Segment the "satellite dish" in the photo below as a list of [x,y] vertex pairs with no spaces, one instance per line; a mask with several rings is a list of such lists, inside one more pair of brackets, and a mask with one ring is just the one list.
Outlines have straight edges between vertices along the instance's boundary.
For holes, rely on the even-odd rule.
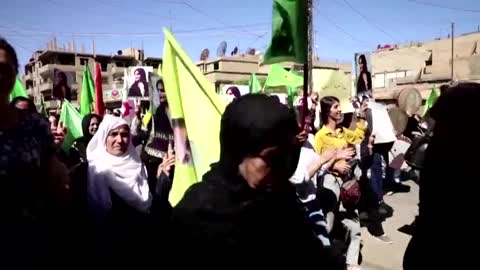
[[422,104],[422,97],[420,93],[416,88],[410,87],[408,88],[402,89],[399,94],[397,100],[399,108],[409,115],[411,115],[417,113],[420,108]]
[[238,47],[235,47],[233,51],[231,52],[231,56],[239,54],[238,53]]
[[227,43],[224,41],[222,41],[219,45],[217,49],[217,56],[220,57],[225,56],[225,55],[227,48]]
[[201,54],[200,56],[200,60],[203,61],[207,60],[209,56],[209,51],[208,49],[204,49]]
[[253,48],[248,48],[246,53],[249,55],[255,55],[256,50]]

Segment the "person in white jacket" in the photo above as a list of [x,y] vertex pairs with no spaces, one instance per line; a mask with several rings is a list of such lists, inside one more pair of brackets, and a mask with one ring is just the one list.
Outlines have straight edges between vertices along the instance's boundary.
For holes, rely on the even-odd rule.
[[[369,99],[368,104],[369,109],[367,113],[367,118],[372,136],[375,136],[373,152],[374,155],[380,155],[380,157],[374,158],[374,162],[371,169],[372,177],[377,177],[384,180],[382,181],[377,181],[379,185],[378,190],[379,201],[383,201],[383,192],[407,192],[409,191],[408,187],[394,181],[394,170],[390,166],[389,154],[397,138],[395,130],[385,105],[376,102],[372,99]],[[381,163],[376,161],[381,160]]]

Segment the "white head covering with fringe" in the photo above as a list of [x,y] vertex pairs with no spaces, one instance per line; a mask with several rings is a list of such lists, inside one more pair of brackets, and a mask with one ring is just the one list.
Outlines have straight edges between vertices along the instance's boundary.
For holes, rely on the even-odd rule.
[[106,141],[110,131],[124,125],[128,127],[128,123],[122,118],[106,115],[100,125],[98,130],[89,143],[87,148],[88,172],[88,183],[87,188],[89,205],[91,209],[96,215],[103,216],[112,208],[112,204],[110,192],[114,192],[130,206],[142,212],[146,212],[150,208],[152,199],[148,185],[146,169],[134,147],[130,137],[129,139],[127,152],[122,156],[114,156],[107,152]]

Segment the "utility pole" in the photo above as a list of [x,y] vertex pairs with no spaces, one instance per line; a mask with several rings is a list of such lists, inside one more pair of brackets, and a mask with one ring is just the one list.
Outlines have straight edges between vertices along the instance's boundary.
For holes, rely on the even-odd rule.
[[309,84],[308,91],[309,96],[313,90],[313,78],[312,74],[313,64],[313,0],[308,0],[308,53],[308,86]]
[[304,74],[303,93],[303,102],[301,118],[302,120],[302,128],[304,124],[306,116],[308,115],[308,97],[312,90],[312,83],[313,85],[312,78],[312,42],[313,26],[312,22],[313,4],[313,0],[307,0],[307,58],[304,64],[303,69]]
[[455,25],[453,21],[451,24],[451,80],[453,83],[454,79],[454,25]]
[[139,55],[140,57],[141,64],[143,67],[144,63],[144,44],[142,39],[141,44],[141,54]]
[[170,8],[169,10],[169,14],[170,28],[169,30],[173,32],[173,28],[172,17],[172,13]]
[[95,38],[93,38],[92,41],[92,52],[94,59],[96,57],[95,44]]

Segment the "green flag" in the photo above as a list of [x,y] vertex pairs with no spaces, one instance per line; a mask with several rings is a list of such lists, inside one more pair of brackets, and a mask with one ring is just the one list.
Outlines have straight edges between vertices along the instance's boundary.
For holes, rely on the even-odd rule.
[[44,102],[43,96],[41,96],[41,100],[40,109],[39,111],[41,115],[46,116],[47,116],[47,114]]
[[61,110],[60,116],[60,120],[67,129],[67,133],[64,142],[63,147],[65,150],[69,149],[75,139],[83,136],[82,125],[81,126],[82,121],[82,117],[78,111],[66,100],[64,100]]
[[435,103],[439,96],[435,88],[432,88],[430,95],[426,102],[424,110],[424,117],[427,114],[431,107],[433,107],[434,103]]
[[289,107],[293,109],[294,99],[297,93],[296,92],[296,87],[286,86],[287,92],[288,97],[287,98]]
[[258,93],[262,91],[262,88],[260,83],[257,78],[255,73],[252,73],[252,74],[249,81],[249,85],[250,93]]
[[92,76],[88,67],[88,65],[85,65],[84,67],[82,85],[81,92],[80,109],[80,113],[83,117],[91,113],[94,100],[95,91],[94,88],[94,80],[93,82]]
[[273,11],[272,36],[270,45],[266,51],[264,58],[264,64],[270,64],[289,61],[300,63],[305,63],[307,59],[308,24],[307,19],[307,0],[273,0]]
[[269,86],[269,87],[288,86],[295,88],[297,88],[301,86],[303,86],[303,77],[295,74],[291,72],[289,72],[279,65],[275,64],[271,65],[269,73],[266,81],[264,87]]
[[10,100],[12,100],[17,97],[19,97],[19,96],[28,98],[28,97],[27,93],[20,80],[19,81],[18,77],[15,83],[14,87],[11,93],[10,94]]

